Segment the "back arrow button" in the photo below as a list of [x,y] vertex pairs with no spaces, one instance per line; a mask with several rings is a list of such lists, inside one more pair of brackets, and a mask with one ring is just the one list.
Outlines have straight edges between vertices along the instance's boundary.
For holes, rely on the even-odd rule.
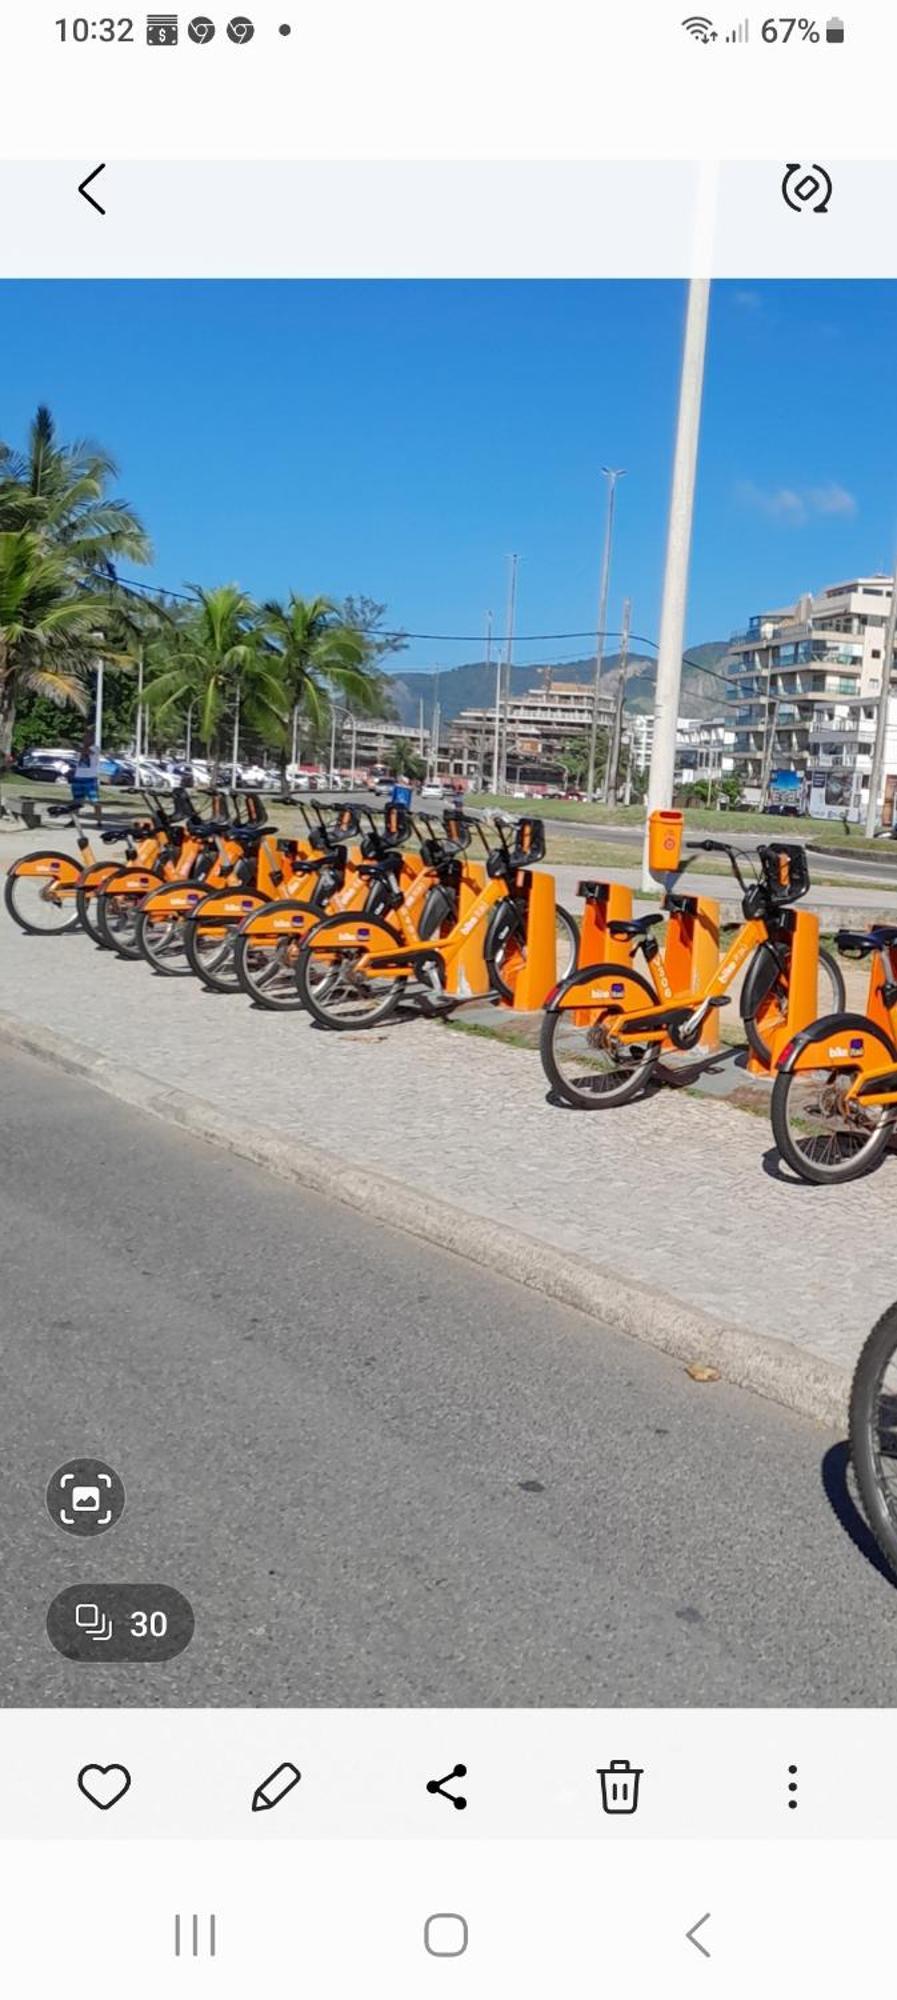
[[78,192],[99,214],[105,216],[106,211],[88,190],[92,184],[101,173],[105,171],[105,162],[96,167],[79,185]]
[[686,1935],[687,1941],[691,1942],[700,1953],[709,1959],[711,1955],[709,1951],[696,1934],[708,1921],[711,1913],[707,1912],[700,1919],[696,1921]]

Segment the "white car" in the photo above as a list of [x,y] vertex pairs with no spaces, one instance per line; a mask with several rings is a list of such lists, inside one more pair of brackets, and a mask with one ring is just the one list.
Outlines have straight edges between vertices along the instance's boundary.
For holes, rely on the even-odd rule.
[[440,784],[424,784],[419,791],[422,798],[431,798],[442,799],[444,795],[444,787]]

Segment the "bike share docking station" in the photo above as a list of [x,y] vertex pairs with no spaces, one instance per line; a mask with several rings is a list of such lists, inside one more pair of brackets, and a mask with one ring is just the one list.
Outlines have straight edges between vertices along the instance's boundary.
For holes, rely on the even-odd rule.
[[[713,898],[685,895],[676,886],[680,873],[684,816],[676,809],[652,813],[648,823],[648,865],[664,894],[667,921],[662,960],[665,985],[679,998],[692,993],[696,1006],[715,980],[721,964],[719,902]],[[781,907],[774,940],[787,948],[789,969],[785,1015],[774,981],[754,1016],[761,1034],[767,1025],[773,1058],[769,1065],[751,1048],[746,1058],[749,1074],[768,1077],[787,1041],[816,1018],[818,1010],[819,919],[812,910]],[[621,884],[604,881],[580,882],[579,892],[586,902],[579,961],[581,968],[608,960],[631,964],[635,958],[634,940],[620,937],[616,927],[633,921],[633,893]],[[720,1009],[710,1008],[694,1046],[711,1055],[720,1048]],[[775,858],[783,869],[789,865],[784,852]],[[669,1039],[663,1047],[674,1051],[676,1045]],[[582,1026],[591,1018],[583,1011]]]

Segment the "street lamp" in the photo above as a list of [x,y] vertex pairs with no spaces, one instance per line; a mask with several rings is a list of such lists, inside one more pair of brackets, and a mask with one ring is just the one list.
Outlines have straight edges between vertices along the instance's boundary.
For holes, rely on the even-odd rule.
[[595,790],[595,774],[600,685],[607,617],[617,485],[620,478],[625,476],[625,469],[605,467],[601,469],[608,482],[608,497],[599,602],[592,711],[590,731],[588,773],[587,780],[587,798],[592,801]]

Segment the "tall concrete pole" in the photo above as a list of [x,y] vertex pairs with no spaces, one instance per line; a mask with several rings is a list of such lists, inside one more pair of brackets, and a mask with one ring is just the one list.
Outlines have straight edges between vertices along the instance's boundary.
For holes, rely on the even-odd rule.
[[888,709],[895,643],[897,639],[897,561],[895,567],[890,608],[883,645],[881,686],[877,710],[865,835],[870,838],[874,837],[879,817],[879,797],[882,787],[883,764],[888,720]]
[[98,752],[102,750],[103,730],[104,692],[104,660],[98,659],[96,669],[95,710],[94,718],[93,739]]
[[[670,805],[672,800],[691,543],[710,298],[710,279],[694,277],[689,284],[676,443],[669,517],[656,686],[653,741],[646,805],[647,814]],[[643,862],[643,886],[649,889],[654,881],[647,866],[647,822]]]
[[606,769],[603,796],[605,802],[616,803],[618,772],[622,740],[622,729],[632,610],[631,600],[626,599],[624,605],[620,652],[620,667],[613,728]]
[[515,552],[509,559],[509,581],[505,659],[501,677],[502,687],[500,706],[500,757],[498,790],[507,789],[509,709],[511,689],[511,673],[516,615],[518,556]]
[[617,485],[620,478],[625,475],[624,469],[603,467],[602,471],[608,482],[607,507],[598,612],[592,710],[590,728],[588,773],[586,791],[588,800],[592,800],[595,794],[595,775],[600,687],[607,619]]

